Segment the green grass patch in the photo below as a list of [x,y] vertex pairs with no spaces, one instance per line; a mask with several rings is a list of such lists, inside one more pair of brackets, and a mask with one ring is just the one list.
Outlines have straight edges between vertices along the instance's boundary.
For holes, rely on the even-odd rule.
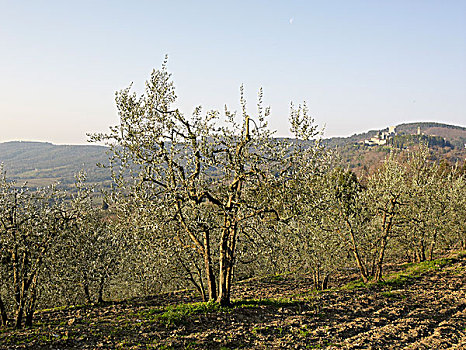
[[211,301],[209,302],[204,302],[185,304],[181,304],[167,307],[164,312],[158,314],[154,317],[165,325],[174,325],[178,324],[183,323],[191,316],[201,314],[206,314],[212,312],[217,312],[222,309],[219,304]]
[[362,279],[358,279],[354,281],[352,281],[340,288],[343,290],[351,290],[364,288],[368,288],[371,282],[370,281],[366,284],[367,283],[364,283]]
[[437,271],[445,267],[453,264],[456,260],[452,258],[442,258],[437,260],[426,261],[419,263],[413,263],[405,264],[402,271],[395,273],[389,275],[384,278],[384,280],[379,282],[379,284],[386,285],[393,287],[401,287],[405,285],[413,283],[417,279],[423,275],[431,271]]
[[401,287],[405,285],[410,284],[423,275],[431,271],[436,271],[453,264],[458,259],[452,258],[442,258],[439,259],[417,263],[408,263],[403,265],[401,271],[384,276],[382,281],[377,282],[369,280],[369,282],[365,283],[360,279],[348,283],[340,289],[347,290],[351,290],[365,288],[371,288],[379,286]]
[[298,336],[302,338],[305,338],[312,334],[312,330],[307,327],[309,326],[306,325],[304,325],[299,328],[301,329],[298,329]]
[[283,298],[275,299],[270,298],[266,299],[256,299],[236,300],[232,302],[232,308],[258,308],[263,306],[284,307],[296,305],[302,302],[294,300],[287,298]]
[[92,305],[88,305],[84,304],[82,305],[70,305],[60,306],[52,308],[46,309],[41,309],[36,311],[37,313],[48,312],[67,311],[77,310],[80,309],[90,308]]
[[243,279],[240,280],[235,283],[239,284],[243,284],[256,281],[263,282],[275,282],[285,280],[287,276],[289,276],[295,273],[295,271],[291,271],[289,272],[278,273],[263,275],[255,276]]
[[192,317],[196,315],[212,313],[232,313],[235,309],[252,308],[260,308],[266,306],[271,306],[275,308],[287,307],[299,304],[303,302],[285,298],[280,298],[278,299],[259,299],[235,300],[232,302],[230,307],[223,307],[214,301],[190,303],[174,305],[163,308],[157,308],[142,310],[132,315],[139,324],[140,327],[146,324],[155,322],[170,326],[186,323]]
[[403,294],[399,291],[385,291],[381,293],[381,295],[387,298],[392,299],[406,299],[407,297],[407,296]]

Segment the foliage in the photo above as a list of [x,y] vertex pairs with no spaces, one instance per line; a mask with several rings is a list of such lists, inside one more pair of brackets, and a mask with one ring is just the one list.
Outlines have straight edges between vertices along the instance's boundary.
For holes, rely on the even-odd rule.
[[32,318],[36,307],[43,263],[51,249],[71,227],[74,222],[75,216],[73,212],[68,209],[65,203],[65,195],[57,191],[53,186],[33,191],[25,187],[14,187],[12,183],[7,181],[3,169],[0,167],[0,253],[1,263],[0,308],[3,326],[8,322],[7,312],[14,309],[14,326],[20,329],[23,325],[23,315],[27,326],[32,325]]
[[[129,194],[132,208],[140,211],[149,220],[144,223],[155,236],[162,236],[162,240],[170,243],[169,247],[191,281],[206,299],[219,301],[222,305],[229,305],[231,285],[238,251],[237,246],[242,235],[254,235],[258,223],[273,223],[280,219],[280,212],[284,204],[277,195],[290,170],[294,168],[294,155],[299,147],[285,145],[272,137],[273,133],[268,128],[267,119],[270,109],[262,107],[262,92],[259,92],[257,117],[252,117],[247,111],[241,87],[241,116],[225,108],[223,121],[219,111],[209,111],[204,116],[198,106],[190,118],[171,106],[176,102],[175,90],[164,61],[161,70],[153,71],[146,85],[146,92],[139,97],[130,91],[130,87],[115,94],[120,117],[120,124],[111,128],[110,133],[93,135],[91,140],[108,143],[113,152],[113,160],[118,160],[132,176],[130,181],[125,181],[124,173],[114,171],[114,179],[119,185],[120,194]],[[293,132],[301,139],[307,140],[316,135],[316,129],[305,105],[296,108],[292,106],[290,119]],[[183,251],[178,251],[173,242],[183,247]],[[117,205],[122,206],[129,202],[125,199]],[[193,251],[198,254],[197,259],[192,256]]]
[[69,197],[69,205],[75,216],[74,225],[60,241],[56,243],[49,253],[53,258],[46,261],[46,276],[48,284],[54,286],[43,291],[43,302],[59,299],[63,302],[72,303],[82,303],[103,302],[104,289],[118,272],[124,251],[124,242],[115,235],[110,212],[97,206],[93,203],[94,188],[86,185],[86,174],[82,171],[76,175],[75,189]]
[[451,143],[443,138],[439,136],[421,135],[397,135],[390,140],[390,144],[397,148],[402,148],[411,147],[422,143],[426,144],[430,147],[436,146],[441,148],[448,147],[452,148],[453,147]]

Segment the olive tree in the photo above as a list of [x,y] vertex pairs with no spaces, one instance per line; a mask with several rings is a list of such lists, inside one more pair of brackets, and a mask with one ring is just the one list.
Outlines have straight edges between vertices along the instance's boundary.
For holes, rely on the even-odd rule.
[[382,165],[368,178],[367,189],[366,207],[371,218],[370,229],[370,239],[373,243],[371,275],[378,281],[382,279],[383,265],[385,256],[388,251],[390,241],[396,236],[404,220],[402,213],[402,206],[407,205],[407,189],[405,181],[406,175],[406,170],[398,160],[395,153],[391,152]]
[[3,326],[8,322],[8,309],[14,312],[14,328],[22,328],[24,315],[26,327],[32,325],[33,316],[37,303],[39,286],[43,262],[52,247],[62,235],[64,235],[72,224],[74,217],[73,213],[67,209],[64,199],[64,194],[56,190],[54,186],[33,190],[26,187],[17,187],[12,183],[7,181],[4,171],[0,167],[0,257],[1,261],[0,310]]
[[329,219],[330,226],[340,235],[340,239],[344,242],[353,256],[360,275],[363,281],[367,283],[370,273],[368,265],[371,260],[371,253],[373,250],[373,244],[372,237],[368,237],[368,224],[370,217],[368,207],[371,203],[367,201],[367,195],[366,190],[361,184],[357,177],[353,172],[344,170],[340,168],[336,168],[331,172],[327,186],[330,190],[329,206],[326,214]]
[[446,219],[442,228],[442,239],[444,247],[451,249],[459,249],[466,250],[466,227],[465,223],[466,213],[466,173],[458,167],[456,165],[447,176],[447,187],[442,189],[445,193],[447,199],[446,214],[447,212]]
[[335,219],[341,217],[334,209],[334,197],[333,193],[334,183],[333,175],[336,158],[334,152],[324,147],[319,143],[315,143],[310,147],[309,143],[300,143],[294,146],[300,149],[293,161],[300,166],[295,166],[289,176],[289,180],[285,182],[280,198],[284,202],[289,222],[285,225],[281,225],[283,240],[282,238],[280,252],[284,254],[281,258],[281,263],[288,262],[288,271],[298,269],[303,272],[312,274],[315,289],[326,289],[331,274],[335,272],[345,264],[346,247],[345,242],[341,239]]
[[[91,136],[92,141],[105,142],[113,149],[113,159],[119,161],[122,168],[132,175],[128,181],[119,176],[120,190],[138,201],[141,208],[147,207],[163,219],[152,225],[154,231],[163,230],[162,234],[171,236],[172,242],[194,251],[200,256],[203,262],[203,274],[209,300],[217,300],[222,305],[229,305],[232,279],[236,259],[238,237],[253,219],[259,217],[265,220],[278,220],[280,212],[275,198],[276,191],[293,158],[279,140],[273,138],[273,132],[268,129],[267,119],[270,109],[262,107],[262,92],[259,93],[258,111],[255,117],[248,112],[241,87],[241,112],[237,114],[225,108],[223,114],[218,111],[203,113],[200,106],[189,117],[173,106],[176,101],[175,89],[165,62],[160,70],[154,70],[146,84],[145,93],[138,97],[129,87],[116,93],[116,102],[120,120],[119,124],[110,128],[109,134],[96,134]],[[297,107],[292,114],[293,130],[298,137],[307,137],[315,132],[315,127],[305,108]],[[218,269],[214,272],[214,265],[218,264]]]
[[43,291],[42,303],[47,306],[54,300],[59,303],[83,303],[102,302],[105,290],[113,278],[118,272],[119,262],[124,248],[120,246],[122,241],[114,234],[112,214],[111,210],[104,210],[100,204],[102,198],[94,192],[94,188],[86,183],[86,175],[83,171],[76,175],[75,190],[68,194],[69,209],[75,214],[73,224],[65,235],[51,247],[49,254],[52,258],[44,261],[46,269],[44,277],[48,285]]
[[402,245],[405,246],[407,251],[411,251],[409,258],[419,261],[423,261],[427,259],[428,255],[432,258],[434,248],[446,222],[448,215],[448,195],[449,181],[447,176],[441,172],[439,167],[436,163],[429,160],[429,151],[426,145],[421,145],[417,148],[407,153],[407,159],[403,163],[406,172],[404,180],[407,191],[406,205],[402,207],[402,214],[405,221],[402,223],[403,239]]

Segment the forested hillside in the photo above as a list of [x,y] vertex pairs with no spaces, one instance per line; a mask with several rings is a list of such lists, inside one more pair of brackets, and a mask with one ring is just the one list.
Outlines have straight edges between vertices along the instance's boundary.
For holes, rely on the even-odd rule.
[[416,134],[419,127],[421,134],[432,136],[438,136],[443,138],[455,147],[455,148],[464,149],[466,144],[466,128],[464,127],[432,122],[420,122],[418,123],[411,123],[401,124],[396,127],[397,132],[401,134]]
[[[440,136],[457,148],[463,148],[466,143],[466,128],[464,127],[432,122],[416,122],[412,123],[404,123],[396,126],[396,133],[402,135],[415,135],[419,130],[422,134],[430,136]],[[336,137],[324,139],[324,143],[330,147],[345,146],[350,145],[369,139],[377,134],[381,131],[386,131],[389,129],[387,128],[379,130],[373,130],[357,134],[347,137]]]
[[[27,181],[30,186],[41,186],[59,182],[65,187],[70,188],[75,180],[75,175],[83,169],[87,174],[89,182],[96,184],[100,187],[107,187],[111,181],[110,170],[96,167],[97,163],[108,164],[107,147],[91,145],[54,145],[50,143],[24,141],[0,143],[0,163],[3,163],[9,178],[21,182]],[[343,166],[348,167],[359,173],[378,165],[383,158],[388,154],[391,148],[400,149],[404,147],[417,145],[421,142],[429,144],[433,152],[432,157],[438,160],[444,159],[451,164],[464,161],[466,157],[466,128],[458,126],[428,122],[414,123],[400,124],[396,128],[398,134],[389,146],[377,147],[367,147],[360,144],[360,142],[376,135],[383,130],[374,130],[344,138],[338,137],[323,139],[321,143],[330,148],[337,147]],[[423,135],[417,136],[418,127]],[[282,138],[283,143],[290,141]]]
[[431,152],[429,158],[436,161],[443,161],[451,165],[457,164],[464,166],[466,158],[466,128],[458,126],[428,122],[421,122],[417,123],[407,123],[396,126],[396,135],[387,140],[387,144],[378,146],[368,146],[363,142],[369,139],[388,129],[379,130],[361,134],[354,135],[348,138],[332,138],[324,141],[325,144],[332,149],[339,155],[340,163],[343,167],[348,168],[360,175],[366,175],[378,167],[387,155],[393,150],[397,152],[411,148],[415,148],[420,144],[426,144],[429,148]]
[[19,183],[27,182],[29,186],[44,186],[59,182],[64,187],[69,187],[73,185],[75,181],[75,176],[79,171],[84,170],[87,174],[90,183],[95,183],[107,187],[111,179],[109,170],[96,167],[96,163],[108,164],[108,157],[106,153],[107,147],[91,145],[54,145],[50,143],[38,142],[22,142],[12,142],[0,143],[0,163],[3,163],[4,169],[7,173],[9,179],[15,180]]

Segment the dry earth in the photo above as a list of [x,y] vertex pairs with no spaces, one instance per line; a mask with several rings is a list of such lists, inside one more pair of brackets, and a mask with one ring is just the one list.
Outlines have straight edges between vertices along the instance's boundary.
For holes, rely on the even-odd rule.
[[232,309],[220,309],[214,304],[194,303],[198,298],[190,292],[174,293],[138,300],[38,312],[35,319],[37,324],[31,329],[16,331],[7,329],[0,332],[0,349],[92,349],[101,348],[148,349],[311,349],[315,348],[336,349],[466,349],[466,254],[461,254],[453,258],[411,267],[386,278],[386,283],[348,289],[334,289],[317,293],[312,291],[309,279],[285,277],[246,282],[237,286],[234,292],[236,301]]

